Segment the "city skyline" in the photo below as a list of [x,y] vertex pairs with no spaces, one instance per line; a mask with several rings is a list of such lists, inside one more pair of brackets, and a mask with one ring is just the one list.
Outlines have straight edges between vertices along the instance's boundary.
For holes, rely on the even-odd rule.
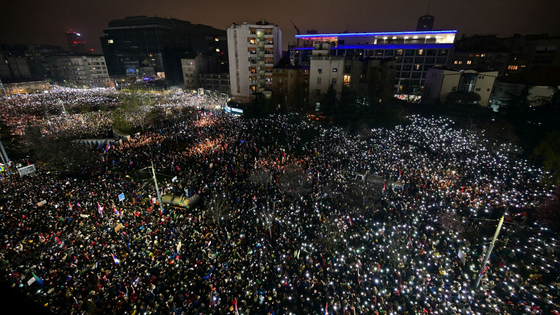
[[[292,20],[303,35],[308,30],[314,29],[323,33],[414,30],[419,16],[426,14],[429,6],[429,13],[435,17],[434,29],[456,29],[458,38],[463,34],[498,34],[498,36],[509,36],[515,33],[526,34],[547,33],[551,35],[560,35],[560,26],[554,17],[559,5],[549,1],[483,1],[479,0],[461,3],[450,3],[446,1],[404,1],[394,2],[386,1],[364,2],[321,2],[288,0],[277,4],[251,4],[245,0],[233,3],[224,1],[186,3],[176,0],[155,3],[147,1],[120,1],[116,3],[103,0],[95,2],[73,2],[62,0],[54,3],[31,1],[11,1],[5,5],[0,15],[3,22],[0,26],[0,43],[11,44],[53,44],[68,49],[66,41],[66,32],[72,29],[81,33],[88,49],[93,48],[96,53],[101,53],[100,37],[110,20],[140,15],[175,18],[226,30],[232,23],[253,22],[264,19],[279,26],[283,34],[283,49],[295,41],[296,29],[291,25]],[[26,10],[19,10],[18,4],[26,6]]]

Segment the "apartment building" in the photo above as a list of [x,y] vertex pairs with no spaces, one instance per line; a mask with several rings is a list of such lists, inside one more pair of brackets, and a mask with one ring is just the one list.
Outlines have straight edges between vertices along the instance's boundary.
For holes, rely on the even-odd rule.
[[231,91],[233,100],[240,102],[249,102],[253,97],[255,93],[261,93],[268,97],[272,95],[273,75],[273,67],[276,66],[282,57],[282,34],[280,28],[276,25],[269,23],[264,19],[254,24],[249,24],[245,22],[242,24],[234,24],[228,28],[227,33]]

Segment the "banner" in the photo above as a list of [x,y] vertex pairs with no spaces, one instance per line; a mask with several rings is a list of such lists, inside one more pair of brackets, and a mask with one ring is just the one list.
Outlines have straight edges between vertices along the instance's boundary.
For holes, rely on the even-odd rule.
[[115,228],[115,232],[118,232],[125,227],[124,226],[122,223],[119,223]]
[[31,165],[19,168],[18,167],[18,171],[21,178],[22,177],[29,174],[33,173],[37,170],[36,169],[34,165],[35,164],[31,164]]

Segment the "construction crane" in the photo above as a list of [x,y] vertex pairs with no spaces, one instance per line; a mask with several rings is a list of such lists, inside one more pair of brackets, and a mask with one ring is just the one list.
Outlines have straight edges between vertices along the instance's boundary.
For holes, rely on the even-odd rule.
[[[299,35],[301,34],[299,29],[294,23],[291,19],[290,21],[291,23],[296,30],[298,36]],[[296,37],[296,44],[298,48],[299,46],[299,39],[300,38]]]

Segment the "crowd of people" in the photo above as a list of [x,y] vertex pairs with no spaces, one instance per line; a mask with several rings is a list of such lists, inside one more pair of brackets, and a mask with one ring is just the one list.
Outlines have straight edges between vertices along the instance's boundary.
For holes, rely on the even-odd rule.
[[[220,112],[211,101],[201,102],[198,97],[173,95],[160,100],[159,107],[190,106],[205,109],[137,135],[118,146],[96,150],[100,165],[81,178],[69,178],[53,170],[40,169],[22,178],[15,172],[2,174],[0,205],[0,256],[4,281],[59,314],[444,314],[559,314],[559,275],[556,235],[538,224],[531,215],[535,207],[551,194],[551,188],[540,182],[546,174],[518,157],[515,145],[490,143],[482,134],[457,128],[450,119],[408,116],[408,123],[389,129],[376,129],[353,135],[341,128],[321,126],[295,116],[277,115],[259,119],[245,119]],[[165,193],[189,197],[199,195],[202,201],[197,207],[177,208],[166,205],[159,207],[153,183],[137,177],[138,171],[153,166],[160,175],[159,186]],[[507,219],[487,266],[481,267],[494,227],[504,212]],[[28,102],[13,97],[7,107],[1,107],[2,117],[12,123],[19,113],[32,113],[17,109]],[[389,183],[402,182],[402,189],[391,190]],[[384,182],[376,183],[367,178],[382,178]],[[98,119],[97,124],[109,124],[109,120]],[[477,276],[483,280],[476,288]],[[20,123],[36,123],[26,119]]]

